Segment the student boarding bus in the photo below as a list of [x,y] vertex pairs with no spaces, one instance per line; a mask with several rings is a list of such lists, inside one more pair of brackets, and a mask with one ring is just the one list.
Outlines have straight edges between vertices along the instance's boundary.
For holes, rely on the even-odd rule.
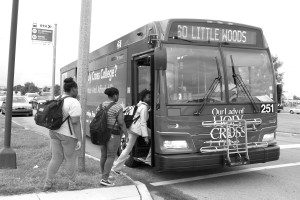
[[[277,114],[277,88],[269,48],[261,29],[256,27],[229,22],[192,19],[169,19],[167,20],[150,23],[94,51],[89,54],[88,80],[83,87],[87,87],[87,103],[86,107],[87,127],[86,133],[89,135],[88,125],[95,115],[96,107],[102,102],[106,100],[105,89],[112,86],[118,88],[120,92],[119,101],[124,107],[137,104],[139,92],[145,89],[151,90],[151,108],[149,122],[151,130],[151,146],[147,145],[143,139],[139,139],[126,163],[130,167],[134,167],[146,157],[150,147],[152,147],[151,166],[160,171],[195,170],[219,167],[243,165],[279,160],[280,149],[276,142]],[[61,69],[61,79],[68,77],[76,77],[77,67],[77,60]]]

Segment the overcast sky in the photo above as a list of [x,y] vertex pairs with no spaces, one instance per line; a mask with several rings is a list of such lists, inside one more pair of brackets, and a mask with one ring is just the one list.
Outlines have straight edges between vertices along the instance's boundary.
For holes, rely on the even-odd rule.
[[[92,0],[92,7],[90,52],[148,23],[152,21],[157,21],[172,18],[190,18],[220,20],[241,23],[256,26],[262,28],[270,48],[272,55],[277,55],[282,63],[281,72],[284,72],[284,90],[300,97],[300,77],[300,70],[298,53],[300,44],[299,7],[296,0],[276,0],[272,1],[254,0],[243,1],[239,0],[222,0],[206,1],[196,0],[174,1],[150,0],[152,1],[134,0],[127,1],[121,0]],[[58,28],[57,37],[56,64],[56,83],[59,84],[59,69],[77,59],[78,53],[78,46],[81,0],[19,0],[19,10],[17,44],[14,85],[20,84],[22,85],[26,82],[34,82],[38,87],[51,86],[52,82],[53,50],[52,45],[33,44],[31,38],[32,23],[52,24],[56,23]],[[12,0],[0,0],[0,7],[0,86],[5,86],[7,82],[8,54]]]

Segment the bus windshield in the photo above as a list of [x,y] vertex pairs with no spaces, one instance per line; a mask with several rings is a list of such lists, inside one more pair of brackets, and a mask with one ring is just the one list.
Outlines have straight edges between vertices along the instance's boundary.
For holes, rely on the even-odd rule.
[[[225,102],[225,89],[228,88],[229,98],[229,102],[233,103],[264,102],[274,102],[274,95],[272,68],[267,51],[261,50],[233,48],[222,48],[226,65],[223,69],[222,63],[220,51],[217,47],[176,45],[166,45],[167,53],[167,67],[166,74],[168,99],[168,103],[173,104],[198,103],[205,103],[212,104]],[[225,87],[225,79],[223,70],[227,70],[227,84]],[[234,73],[242,84],[237,84],[237,82],[233,77]]]
[[[167,53],[167,68],[166,72],[167,84],[168,102],[173,104],[180,103],[200,103],[205,101],[211,103],[224,102],[224,78],[220,53],[217,47],[203,47],[197,46],[175,45],[166,45]],[[207,96],[208,92],[212,95]]]
[[267,51],[259,50],[229,48],[225,48],[223,52],[225,59],[227,74],[229,97],[229,102],[249,102],[250,100],[245,93],[242,88],[237,85],[233,77],[234,73],[242,80],[242,84],[250,94],[255,102],[273,102],[274,100],[273,76],[272,67],[268,56]]

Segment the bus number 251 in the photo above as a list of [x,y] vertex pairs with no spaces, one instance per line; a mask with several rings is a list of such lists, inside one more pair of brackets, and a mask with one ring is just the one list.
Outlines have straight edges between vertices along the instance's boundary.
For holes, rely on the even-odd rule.
[[274,104],[261,104],[261,113],[273,113],[274,111]]

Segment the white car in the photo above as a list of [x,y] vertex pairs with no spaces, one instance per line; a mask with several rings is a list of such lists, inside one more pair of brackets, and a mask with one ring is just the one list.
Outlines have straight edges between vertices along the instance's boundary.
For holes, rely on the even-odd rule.
[[[33,115],[33,111],[32,106],[24,96],[13,96],[12,103],[12,115],[26,115],[31,116]],[[2,114],[5,114],[6,112],[6,103],[5,100],[2,104],[1,109]]]
[[295,107],[297,108],[291,108],[290,111],[291,114],[297,113],[295,114],[300,114],[300,106]]
[[35,93],[26,93],[25,96],[29,102],[30,104],[32,100],[35,96],[36,97],[41,96],[39,94]]
[[5,101],[6,96],[0,96],[0,111],[1,113],[1,109],[3,102],[4,101]]
[[37,109],[37,106],[40,104],[45,104],[46,102],[47,101],[52,99],[52,97],[50,96],[37,96],[39,97],[34,97],[31,101],[31,102],[33,109]]

